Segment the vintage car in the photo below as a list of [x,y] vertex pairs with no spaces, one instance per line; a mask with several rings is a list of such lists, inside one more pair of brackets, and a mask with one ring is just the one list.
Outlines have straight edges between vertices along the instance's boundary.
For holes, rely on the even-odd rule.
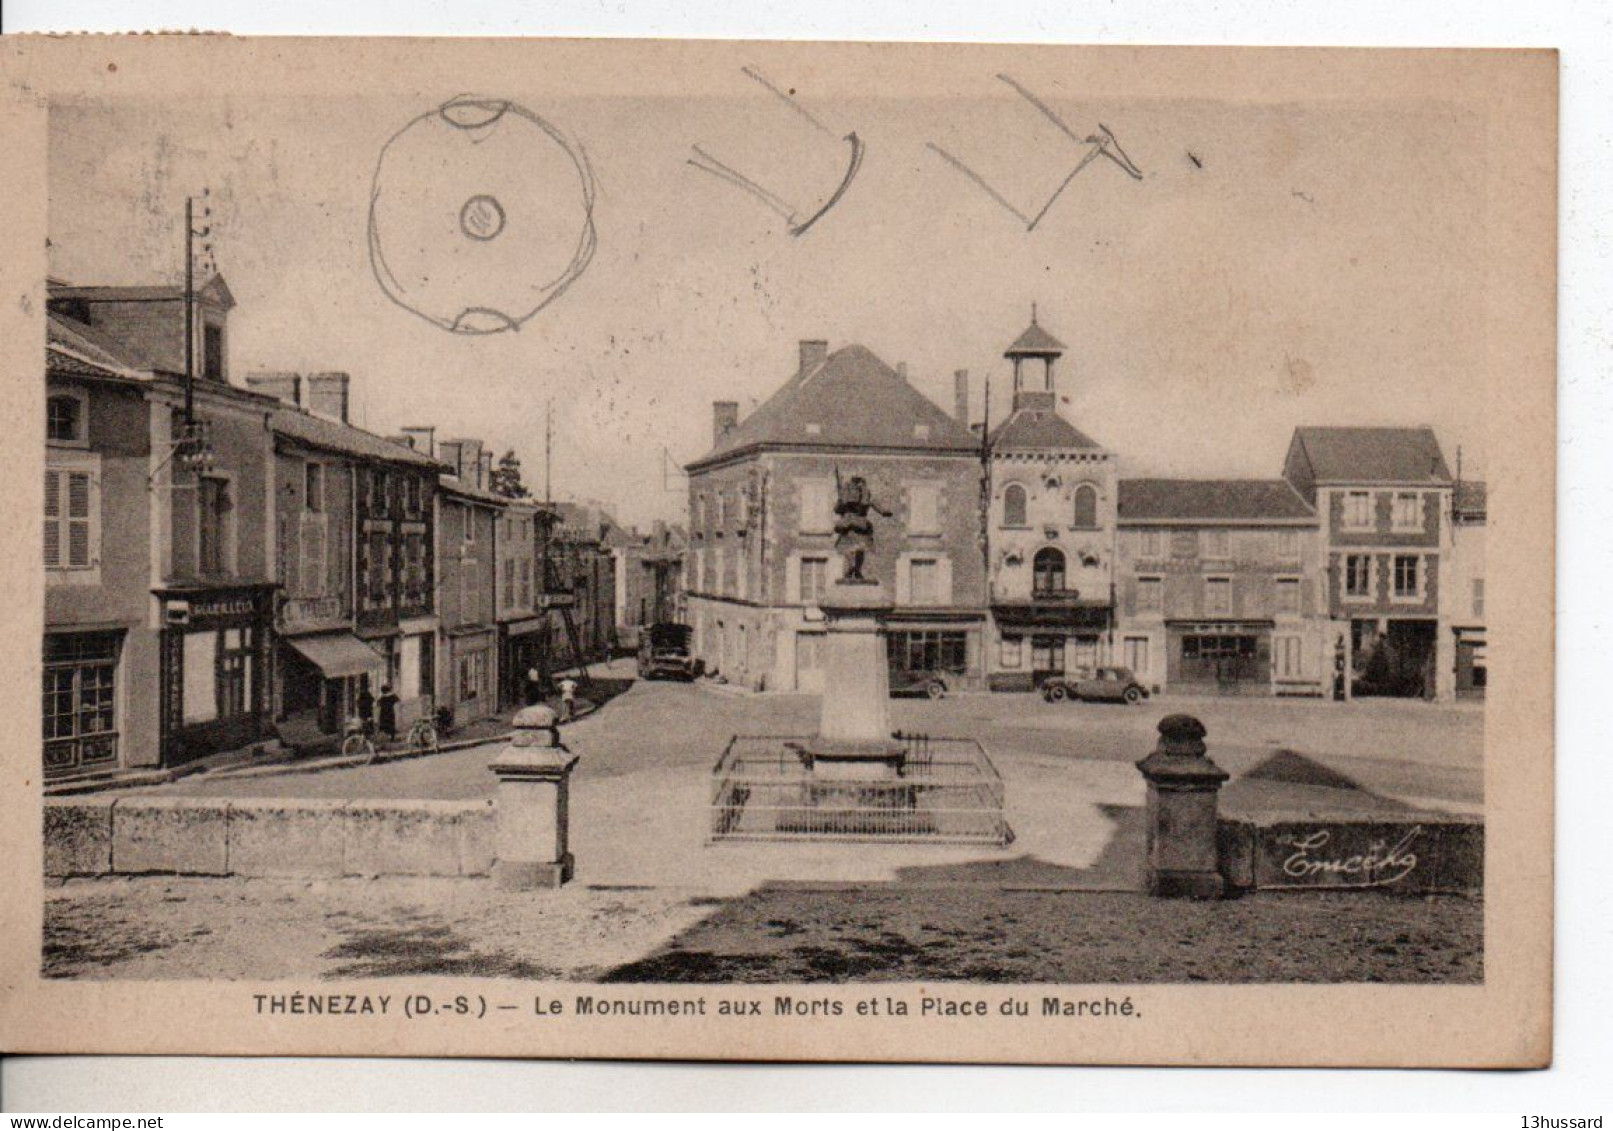
[[638,673],[640,678],[647,680],[667,678],[671,679],[692,680],[697,674],[697,664],[691,653],[692,629],[687,625],[664,623],[654,625],[640,633],[638,660]]
[[1131,670],[1124,667],[1100,667],[1092,670],[1051,677],[1043,681],[1039,690],[1048,702],[1059,702],[1068,699],[1136,703],[1148,697],[1150,692],[1136,680]]
[[938,673],[926,671],[914,671],[892,668],[889,674],[890,695],[894,697],[911,696],[921,696],[933,699],[939,699],[945,697],[949,689],[944,677]]

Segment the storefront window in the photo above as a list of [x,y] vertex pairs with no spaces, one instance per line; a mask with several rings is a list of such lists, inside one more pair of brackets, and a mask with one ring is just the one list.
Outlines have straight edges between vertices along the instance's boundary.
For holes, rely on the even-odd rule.
[[119,640],[113,633],[83,633],[46,636],[44,650],[42,717],[46,770],[66,771],[84,764],[114,761],[117,755],[116,680]]
[[888,639],[888,655],[892,669],[916,672],[948,672],[963,675],[967,670],[967,633],[960,631],[918,631],[891,634]]

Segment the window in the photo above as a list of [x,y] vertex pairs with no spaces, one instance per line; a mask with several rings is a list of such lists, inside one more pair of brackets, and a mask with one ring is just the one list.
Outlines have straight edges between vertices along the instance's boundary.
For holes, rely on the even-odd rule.
[[1050,595],[1062,592],[1066,589],[1066,560],[1062,551],[1051,547],[1045,547],[1035,555],[1033,562],[1033,592],[1037,595]]
[[1301,611],[1301,593],[1300,580],[1296,578],[1279,578],[1275,585],[1275,612],[1279,615],[1299,615]]
[[1161,554],[1161,533],[1155,529],[1138,532],[1138,556],[1147,559],[1157,559]]
[[1073,498],[1073,511],[1072,526],[1082,529],[1091,529],[1097,527],[1097,506],[1098,498],[1096,489],[1089,484],[1083,484],[1075,490]]
[[1210,530],[1203,533],[1203,552],[1205,556],[1213,558],[1226,558],[1230,556],[1230,543],[1229,532],[1225,530]]
[[1208,635],[1189,635],[1182,638],[1182,658],[1189,660],[1207,660],[1253,658],[1256,654],[1256,637],[1245,635],[1212,636]]
[[1000,642],[1000,667],[1007,669],[1016,669],[1022,666],[1023,660],[1023,638],[1018,636],[1003,636]]
[[462,517],[462,537],[464,542],[473,544],[476,540],[476,530],[474,509],[468,505],[461,507]]
[[1190,530],[1185,531],[1172,531],[1170,538],[1170,549],[1171,557],[1177,559],[1190,559],[1198,556],[1198,532]]
[[1360,554],[1346,555],[1345,562],[1344,593],[1346,597],[1361,599],[1371,598],[1372,592],[1372,560],[1370,555]]
[[370,484],[371,488],[371,510],[377,514],[385,514],[389,508],[389,478],[385,471],[376,470],[371,473]]
[[1137,584],[1137,612],[1142,613],[1157,613],[1163,610],[1163,586],[1162,579],[1158,577],[1139,577]]
[[910,603],[917,605],[935,605],[939,603],[939,563],[934,559],[912,559],[909,563],[909,589]]
[[484,691],[487,668],[487,654],[486,649],[460,656],[458,666],[459,700],[468,702],[480,698]]
[[530,607],[533,602],[532,594],[533,564],[531,558],[522,558],[519,563],[520,567],[520,580],[519,587],[520,605],[524,607]]
[[411,532],[403,536],[403,603],[412,606],[420,606],[429,603],[426,574],[425,537],[423,533]]
[[419,476],[411,475],[404,478],[404,495],[406,512],[411,517],[417,517],[421,514],[423,501],[421,480]]
[[304,468],[304,510],[313,513],[323,513],[325,509],[324,482],[324,466],[315,462],[307,462]]
[[305,515],[299,533],[298,595],[307,599],[325,596],[327,569],[327,533],[323,516]]
[[1471,615],[1480,618],[1484,617],[1484,581],[1481,577],[1471,581]]
[[888,638],[888,658],[892,670],[914,672],[942,672],[960,674],[967,672],[967,632],[936,630],[892,633]]
[[799,486],[799,530],[803,533],[830,533],[834,526],[832,484],[820,481],[803,481]]
[[503,602],[506,608],[515,606],[517,585],[516,572],[516,558],[506,558],[504,562],[503,577]]
[[1232,583],[1230,578],[1208,578],[1205,582],[1205,596],[1204,603],[1206,616],[1230,616],[1232,612]]
[[373,606],[380,606],[387,602],[389,595],[391,564],[389,550],[389,541],[386,531],[369,531],[365,537],[368,545],[367,562],[367,600]]
[[222,576],[232,572],[231,552],[233,505],[230,482],[225,478],[203,476],[199,479],[197,493],[198,517],[198,564],[201,574],[208,576]]
[[203,376],[207,379],[220,382],[225,381],[223,328],[217,324],[206,323],[203,330]]
[[1150,671],[1150,641],[1148,637],[1125,637],[1123,644],[1124,663],[1134,674],[1139,676]]
[[1004,505],[1003,526],[1008,527],[1023,527],[1027,525],[1027,491],[1021,484],[1011,484],[1004,490]]
[[727,498],[725,492],[719,491],[715,498],[716,507],[715,528],[717,533],[722,533],[727,527]]
[[921,535],[936,534],[941,533],[939,513],[939,488],[931,483],[909,486],[909,533]]
[[47,404],[47,441],[57,443],[78,443],[83,441],[83,401],[76,395],[63,394],[49,397]]
[[802,557],[800,565],[800,601],[805,604],[812,605],[820,604],[826,595],[829,561],[827,557]]
[[1393,530],[1405,532],[1421,531],[1423,523],[1423,511],[1421,495],[1415,492],[1399,492],[1394,497],[1393,520]]
[[1413,599],[1421,597],[1421,558],[1416,555],[1396,555],[1394,559],[1393,574],[1393,594],[1398,599]]
[[1345,528],[1356,530],[1370,530],[1373,526],[1373,518],[1372,497],[1369,491],[1351,491],[1346,494],[1345,499],[1343,524]]
[[704,496],[695,495],[691,501],[691,512],[690,529],[697,538],[703,534],[702,526],[704,515]]
[[44,762],[46,773],[73,769],[82,765],[113,761],[117,758],[116,676],[120,638],[114,633],[82,633],[45,636],[42,699]]
[[418,637],[419,641],[419,684],[417,690],[418,695],[424,698],[435,696],[435,640],[431,634],[423,634]]
[[1273,658],[1276,676],[1280,678],[1297,678],[1303,675],[1302,641],[1299,636],[1276,636],[1273,642]]
[[1297,531],[1291,530],[1281,530],[1276,533],[1276,553],[1279,560],[1286,562],[1296,561],[1299,557],[1299,535]]
[[45,471],[44,563],[48,570],[89,570],[99,564],[99,523],[98,482],[92,471],[50,468]]

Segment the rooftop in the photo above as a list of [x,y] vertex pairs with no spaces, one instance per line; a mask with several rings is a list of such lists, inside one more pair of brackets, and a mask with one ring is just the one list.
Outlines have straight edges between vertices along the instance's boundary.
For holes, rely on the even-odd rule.
[[1303,456],[1314,483],[1450,484],[1453,480],[1432,427],[1302,427],[1295,430],[1292,447]]
[[1043,356],[1064,353],[1065,346],[1040,326],[1036,321],[1034,313],[1032,323],[1007,349],[1004,356],[1011,357],[1016,355],[1027,356]]
[[292,406],[282,406],[272,414],[271,426],[276,435],[322,449],[439,471],[445,465],[407,446],[347,424],[316,415]]
[[794,376],[756,410],[721,437],[710,452],[690,465],[691,470],[743,450],[777,446],[835,449],[853,447],[922,451],[977,452],[979,440],[965,427],[914,388],[866,347],[855,343],[835,351],[818,364]]
[[1068,423],[1056,410],[1027,406],[1016,410],[997,428],[991,433],[988,443],[993,450],[1050,449],[1082,449],[1101,450],[1101,445]]
[[1315,512],[1286,480],[1224,479],[1126,479],[1120,481],[1118,495],[1118,519],[1122,524],[1129,521],[1278,522],[1315,521]]

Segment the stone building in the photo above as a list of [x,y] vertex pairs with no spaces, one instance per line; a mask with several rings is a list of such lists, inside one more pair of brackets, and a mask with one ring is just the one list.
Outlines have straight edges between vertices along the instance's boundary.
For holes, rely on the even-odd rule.
[[450,708],[455,725],[464,725],[497,713],[500,683],[496,617],[497,531],[506,500],[486,487],[490,458],[479,440],[443,440],[437,447],[437,458],[454,470],[439,477],[436,514],[439,624],[436,679],[438,707]]
[[276,571],[282,590],[277,610],[275,720],[282,739],[298,747],[338,738],[357,709],[357,697],[364,686],[377,698],[387,685],[399,696],[398,721],[401,728],[433,708],[436,622],[433,521],[439,464],[427,453],[352,426],[348,420],[348,374],[331,372],[306,374],[280,372],[248,374],[247,386],[283,402],[271,419],[275,448]]
[[1441,593],[1442,566],[1451,544],[1453,481],[1432,428],[1300,427],[1293,433],[1283,475],[1318,513],[1326,555],[1324,573],[1336,647],[1342,642],[1348,673],[1346,694],[1450,699],[1455,693],[1454,634],[1449,631]]
[[1486,483],[1460,479],[1460,456],[1458,452],[1458,476],[1453,491],[1449,572],[1442,591],[1447,595],[1444,612],[1453,639],[1454,653],[1454,696],[1459,699],[1484,699],[1487,685],[1487,645],[1485,603],[1485,550],[1487,515]]
[[1286,480],[1123,479],[1119,482],[1116,661],[1132,669],[1139,681],[1169,691],[1186,693],[1320,695],[1331,670],[1327,596],[1320,581],[1322,560],[1317,514]]
[[620,649],[637,648],[640,630],[659,623],[683,623],[686,613],[684,598],[684,573],[687,537],[680,527],[656,520],[648,534],[633,528],[618,528],[607,541],[614,562],[616,639]]
[[984,685],[985,583],[980,541],[981,444],[962,416],[949,416],[864,346],[850,345],[831,353],[824,341],[802,341],[795,371],[779,390],[742,422],[735,402],[715,404],[713,449],[689,465],[690,541],[685,575],[695,651],[707,670],[752,688],[813,691],[822,689],[825,628],[818,604],[841,570],[833,532],[837,477],[865,477],[875,501],[893,516],[875,519],[876,547],[866,572],[887,586],[895,607],[887,624],[894,668],[943,674],[957,687]]
[[1090,669],[1109,658],[1113,637],[1113,568],[1116,503],[1114,455],[1062,417],[1054,367],[1065,346],[1037,323],[1033,322],[1005,352],[1013,367],[1013,397],[1010,414],[988,437],[990,489],[984,537],[989,560],[991,617],[990,686],[1000,690],[1029,690],[1048,677]]
[[224,342],[232,300],[224,280],[214,277],[193,296],[195,380],[186,382],[185,295],[179,287],[71,287],[52,283],[48,293],[46,462],[44,516],[45,623],[43,693],[44,763],[47,778],[174,765],[257,742],[268,734],[272,681],[274,527],[270,494],[274,463],[270,423],[277,402],[231,385]]

